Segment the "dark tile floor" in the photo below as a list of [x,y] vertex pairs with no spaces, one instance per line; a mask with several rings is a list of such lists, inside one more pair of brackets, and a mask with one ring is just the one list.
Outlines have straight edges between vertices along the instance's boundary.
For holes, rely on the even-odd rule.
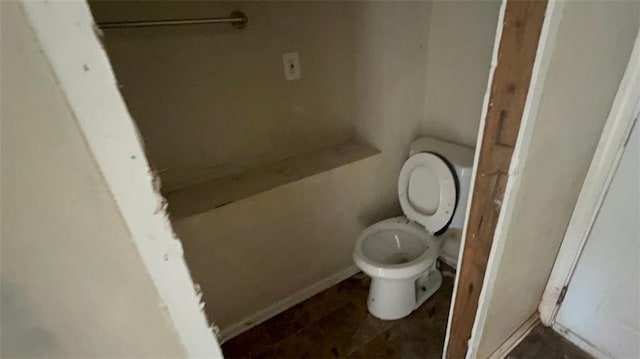
[[593,357],[583,351],[549,328],[539,325],[507,356],[507,359],[536,359],[540,358],[545,359],[592,359]]
[[[300,304],[224,343],[222,347],[225,358],[441,358],[453,285],[453,274],[448,267],[443,266],[445,275],[442,287],[424,304],[408,317],[394,321],[382,321],[370,315],[365,307],[370,280],[363,274],[356,275],[324,291]],[[568,342],[550,329],[539,326],[508,355],[508,359],[592,358]]]
[[226,358],[333,358],[337,357],[360,358],[440,358],[442,351],[454,278],[445,275],[442,287],[424,304],[409,316],[400,320],[390,321],[382,321],[370,315],[366,307],[366,299],[368,294],[369,280],[365,275],[358,274],[230,340],[222,346]]

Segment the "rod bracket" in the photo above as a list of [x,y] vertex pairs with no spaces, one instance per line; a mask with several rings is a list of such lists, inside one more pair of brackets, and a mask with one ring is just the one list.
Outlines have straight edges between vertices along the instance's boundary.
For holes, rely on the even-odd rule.
[[230,17],[231,18],[238,18],[243,19],[239,21],[235,21],[231,23],[233,27],[238,28],[236,29],[241,29],[245,28],[248,22],[248,17],[241,11],[235,10],[231,12]]

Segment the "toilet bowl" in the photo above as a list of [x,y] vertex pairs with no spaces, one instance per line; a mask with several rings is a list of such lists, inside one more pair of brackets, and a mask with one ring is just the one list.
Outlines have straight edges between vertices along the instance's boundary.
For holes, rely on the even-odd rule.
[[442,282],[442,275],[436,267],[436,262],[443,244],[443,237],[439,236],[452,227],[461,228],[464,222],[464,213],[468,196],[473,158],[473,149],[430,138],[423,138],[412,143],[410,156],[403,166],[398,181],[398,192],[400,204],[405,216],[387,219],[372,225],[364,230],[357,239],[353,255],[354,262],[371,280],[367,305],[369,312],[376,317],[385,320],[393,320],[407,316],[421,305],[438,290]]
[[378,318],[389,320],[401,318],[409,314],[423,303],[439,288],[442,280],[441,273],[434,267],[443,241],[439,238],[431,235],[404,217],[398,217],[379,222],[367,228],[358,238],[354,254],[354,260],[357,266],[366,274],[371,277],[371,282],[367,305],[370,312]]

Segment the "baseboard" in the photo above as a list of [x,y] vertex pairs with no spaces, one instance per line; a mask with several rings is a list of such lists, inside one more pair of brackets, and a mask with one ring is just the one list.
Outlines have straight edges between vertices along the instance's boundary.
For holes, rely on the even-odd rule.
[[225,328],[221,329],[218,340],[222,343],[254,327],[296,305],[348,278],[354,275],[360,271],[356,266],[350,266],[344,270],[331,276],[327,277],[312,285],[307,287],[296,293],[274,304],[244,318],[241,320]]
[[507,340],[490,355],[488,359],[503,359],[524,340],[531,331],[540,323],[540,319],[538,313],[536,312],[523,323]]
[[583,338],[579,335],[574,332],[570,329],[557,322],[552,326],[553,330],[564,338],[584,351],[594,357],[600,359],[611,359],[613,357],[603,352],[588,341]]
[[458,257],[460,253],[461,237],[461,229],[449,229],[444,235],[444,243],[442,247],[439,255],[441,260],[445,263],[453,268],[457,268]]
[[457,269],[457,257],[452,256],[445,253],[441,253],[441,254],[439,257],[444,263],[451,267],[455,269]]

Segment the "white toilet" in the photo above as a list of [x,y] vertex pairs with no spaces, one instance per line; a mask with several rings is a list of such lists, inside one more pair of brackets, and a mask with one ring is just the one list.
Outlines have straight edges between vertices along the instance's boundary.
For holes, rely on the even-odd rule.
[[390,320],[402,318],[408,315],[422,304],[439,289],[442,282],[442,275],[436,267],[436,260],[439,255],[444,240],[440,236],[449,228],[462,228],[468,199],[474,152],[473,149],[432,138],[421,138],[411,143],[410,156],[403,166],[399,176],[398,185],[399,200],[405,216],[388,219],[374,224],[363,231],[357,240],[353,256],[356,265],[372,279],[370,287],[367,306],[371,314],[381,319]]

